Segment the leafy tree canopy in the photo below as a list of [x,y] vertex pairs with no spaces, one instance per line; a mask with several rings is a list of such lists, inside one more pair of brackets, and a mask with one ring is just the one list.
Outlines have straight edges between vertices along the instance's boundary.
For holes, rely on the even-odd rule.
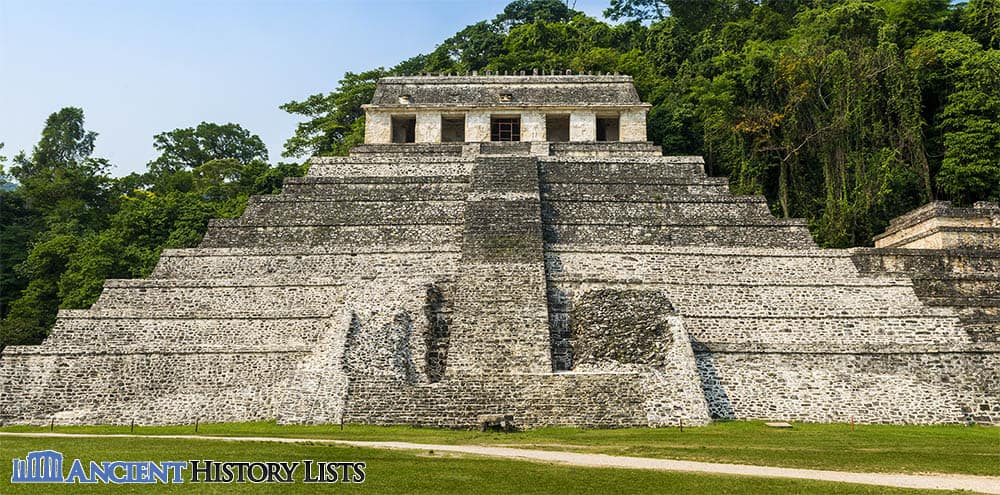
[[154,135],[154,148],[162,153],[148,165],[152,171],[174,172],[193,169],[208,161],[220,159],[232,159],[244,164],[257,160],[268,161],[268,152],[262,140],[238,124],[231,123],[221,124],[203,122],[193,128],[180,128]]
[[115,179],[108,176],[109,161],[91,156],[97,134],[84,128],[82,110],[70,107],[51,115],[31,156],[18,155],[11,170],[20,185],[10,190],[0,188],[0,331],[0,345],[40,343],[47,333],[59,308],[87,308],[97,299],[106,278],[131,278],[148,276],[164,248],[194,247],[200,241],[210,218],[236,217],[242,213],[249,195],[277,193],[284,177],[304,175],[306,167],[296,164],[268,165],[267,151],[260,138],[237,124],[202,123],[195,128],[177,129],[156,135],[153,142],[162,155],[149,164],[148,172]]

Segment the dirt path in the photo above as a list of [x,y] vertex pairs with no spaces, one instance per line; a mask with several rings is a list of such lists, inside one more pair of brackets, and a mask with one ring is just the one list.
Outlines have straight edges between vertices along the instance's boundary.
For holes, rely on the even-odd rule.
[[77,437],[98,438],[141,438],[292,443],[310,442],[338,444],[372,448],[450,452],[541,462],[551,462],[577,466],[670,471],[815,480],[919,489],[963,490],[992,494],[1000,494],[1000,477],[940,474],[931,475],[849,472],[702,462],[566,452],[534,450],[506,447],[496,447],[476,445],[446,445],[399,442],[384,442],[299,438],[257,437],[229,437],[186,435],[117,435],[44,433],[16,433],[0,432],[0,437],[48,437],[71,438]]

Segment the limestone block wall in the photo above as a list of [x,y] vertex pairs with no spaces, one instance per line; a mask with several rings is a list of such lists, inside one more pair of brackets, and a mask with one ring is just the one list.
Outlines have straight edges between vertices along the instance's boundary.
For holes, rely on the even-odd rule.
[[695,356],[690,345],[689,336],[685,328],[681,317],[670,317],[671,346],[665,353],[663,367],[655,367],[646,370],[643,383],[648,425],[652,427],[667,427],[677,425],[681,422],[690,425],[704,425],[712,421],[708,403],[702,389]]
[[345,418],[347,422],[385,425],[402,424],[456,428],[475,428],[478,414],[513,414],[518,428],[533,428],[552,426],[633,427],[648,425],[645,407],[645,397],[638,374],[629,373],[542,373],[505,375],[498,379],[481,374],[454,375],[448,380],[429,385],[410,385],[387,379],[353,379],[350,384],[350,397]]
[[377,278],[390,280],[411,277],[422,277],[430,279],[454,277],[457,273],[460,254],[459,246],[437,248],[425,245],[410,246],[400,245],[391,247],[354,246],[337,249],[333,247],[292,247],[284,250],[276,248],[265,250],[235,248],[165,250],[152,275],[155,278],[197,279],[202,278],[250,278],[262,275],[275,276],[299,273],[327,277],[336,277],[344,279]]
[[[433,181],[433,178],[440,178],[441,183],[446,180],[469,175],[473,165],[472,161],[466,158],[449,156],[429,156],[417,158],[408,158],[401,161],[399,157],[374,155],[372,156],[350,157],[332,157],[312,158],[308,177],[341,178],[350,178],[352,182],[364,183],[375,182],[373,178],[386,177],[385,182],[404,182],[398,178],[424,177],[426,182]],[[459,153],[462,148],[456,148]]]
[[967,248],[988,249],[1000,249],[1000,206],[995,202],[978,202],[970,208],[956,207],[945,201],[935,201],[927,204],[891,220],[889,228],[882,234],[874,237],[876,247],[881,248],[943,249]]
[[469,142],[481,142],[490,141],[490,112],[482,110],[470,110],[466,115],[466,120],[465,139]]
[[462,232],[464,203],[457,199],[464,196],[472,166],[470,159],[432,155],[402,160],[375,153],[370,156],[314,159],[308,177],[292,182],[292,190],[285,194],[251,200],[242,218],[212,221],[202,243],[205,248],[220,248],[234,246],[257,248],[302,246],[427,244],[442,246],[457,244]]
[[867,248],[850,249],[852,260],[861,272],[874,274],[891,273],[941,273],[968,274],[1000,272],[1000,258],[994,250],[978,249],[961,249],[935,250],[884,248],[875,249]]
[[546,141],[546,121],[545,114],[540,111],[520,111],[521,125],[521,141]]
[[281,201],[273,198],[280,198],[284,196],[316,200],[323,199],[330,201],[361,201],[378,198],[392,199],[398,201],[464,200],[468,192],[468,183],[461,177],[443,177],[438,181],[427,181],[420,177],[411,178],[407,180],[400,178],[383,179],[367,178],[368,182],[346,181],[340,178],[318,177],[303,177],[299,178],[285,178],[282,196],[254,196],[249,199],[254,202]]
[[646,116],[646,111],[626,111],[621,113],[619,118],[620,134],[621,141],[626,142],[643,142],[647,140]]
[[808,353],[712,352],[695,354],[712,417],[734,419],[775,418],[814,422],[848,422],[913,424],[982,422],[997,423],[1000,410],[997,399],[1000,395],[1000,360],[997,352],[837,353],[817,349]]
[[570,141],[579,142],[596,141],[596,116],[593,111],[579,110],[573,110],[570,115]]
[[423,111],[416,113],[415,133],[415,142],[420,143],[437,143],[441,141],[441,116],[440,112]]
[[276,398],[275,419],[281,423],[338,423],[343,419],[344,407],[347,397],[347,378],[345,353],[347,349],[347,340],[355,321],[355,316],[346,310],[342,313],[326,320],[326,327],[321,337],[312,347],[312,352],[298,363],[295,369],[282,384],[282,393]]
[[201,247],[209,248],[228,247],[235,245],[253,247],[317,245],[390,245],[395,243],[453,245],[459,242],[461,235],[461,224],[421,225],[372,225],[368,226],[338,225],[278,226],[250,225],[239,222],[223,222],[218,220],[212,223],[202,242]]
[[367,112],[365,126],[365,143],[391,143],[391,114],[383,112]]
[[192,313],[185,317],[170,317],[149,314],[138,317],[111,310],[62,310],[56,323],[50,334],[50,340],[58,343],[58,349],[68,352],[83,352],[91,348],[122,350],[147,347],[149,343],[159,341],[189,350],[209,351],[256,347],[267,348],[281,348],[291,341],[305,347],[318,342],[325,331],[325,317],[311,316],[272,318],[264,315],[241,317],[214,317]]
[[861,272],[868,276],[879,278],[904,276],[913,280],[915,292],[922,302],[930,306],[950,308],[956,311],[964,329],[974,342],[1000,344],[1000,250],[978,247],[962,249],[864,248],[851,250],[852,259]]
[[297,361],[309,353],[307,349],[265,352],[236,348],[221,352],[201,353],[175,349],[122,350],[93,348],[86,352],[65,353],[33,346],[6,347],[0,362],[0,415],[5,423],[64,424],[128,424],[134,419],[137,424],[191,424],[197,419],[203,422],[225,422],[263,420],[275,417],[272,398],[282,396],[281,384],[292,372]]
[[639,156],[649,157],[654,156],[659,157],[663,156],[662,150],[651,142],[590,142],[586,143],[574,142],[557,142],[549,143],[550,151],[547,155],[559,157],[575,156],[596,158],[597,157],[615,157],[620,158],[624,157]]
[[859,276],[846,252],[777,252],[761,249],[718,248],[703,253],[688,249],[660,247],[638,247],[618,252],[603,252],[601,246],[552,248],[546,256],[549,285],[550,314],[554,325],[564,325],[577,297],[606,287],[656,289],[665,293],[681,316],[696,348],[752,345],[762,350],[807,350],[819,345],[832,351],[869,351],[887,346],[930,349],[943,347],[962,348],[973,344],[951,309],[927,307],[914,295],[912,284],[906,279],[872,279]]

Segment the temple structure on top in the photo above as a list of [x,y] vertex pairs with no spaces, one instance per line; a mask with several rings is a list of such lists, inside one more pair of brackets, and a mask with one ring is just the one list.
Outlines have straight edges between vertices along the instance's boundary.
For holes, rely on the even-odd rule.
[[965,210],[935,203],[896,220],[875,248],[819,249],[802,219],[775,218],[763,196],[733,195],[726,178],[707,176],[700,156],[670,156],[646,139],[646,113],[629,76],[492,76],[396,77],[381,79],[367,113],[366,141],[347,156],[313,157],[307,176],[286,179],[280,194],[251,197],[241,218],[212,220],[197,248],[164,250],[149,279],[108,281],[91,309],[61,310],[49,337],[38,346],[9,346],[0,352],[0,424],[162,424],[275,420],[282,423],[356,423],[472,427],[510,417],[518,428],[564,425],[595,427],[702,425],[716,419],[774,419],[819,422],[920,423],[1000,423],[1000,226],[995,203]]
[[650,105],[640,101],[630,76],[521,75],[517,76],[475,76],[391,77],[380,80],[372,103],[363,107],[366,113],[366,144],[524,141],[531,142],[646,142],[646,114]]

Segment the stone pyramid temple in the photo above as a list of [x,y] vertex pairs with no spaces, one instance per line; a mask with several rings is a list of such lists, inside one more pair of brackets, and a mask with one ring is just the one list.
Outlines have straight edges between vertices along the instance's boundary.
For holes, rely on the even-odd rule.
[[149,279],[107,281],[100,299],[88,310],[63,310],[43,345],[6,347],[0,355],[0,420],[4,424],[171,424],[275,419],[282,423],[349,423],[471,427],[490,417],[510,415],[519,428],[561,425],[604,427],[693,425],[724,419],[766,418],[818,422],[928,423],[1000,423],[1000,208],[987,202],[968,209],[934,203],[896,220],[874,249],[819,250],[802,220],[775,219],[762,196],[733,196],[725,178],[708,177],[701,157],[667,155],[646,139],[646,111],[628,76],[517,75],[392,77],[381,80],[367,112],[366,143],[344,157],[315,157],[306,177],[286,180],[282,194],[253,197],[239,219],[212,221],[199,248],[165,251]]

